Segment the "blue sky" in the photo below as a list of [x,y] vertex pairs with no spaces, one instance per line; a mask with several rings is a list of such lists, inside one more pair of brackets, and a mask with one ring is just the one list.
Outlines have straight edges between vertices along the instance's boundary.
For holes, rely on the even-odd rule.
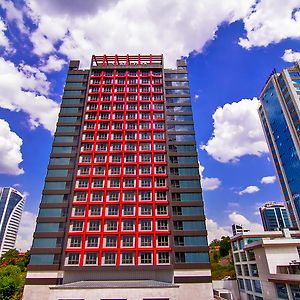
[[34,226],[50,152],[67,66],[68,59],[82,59],[82,67],[88,67],[91,54],[164,53],[166,67],[175,67],[176,58],[187,57],[199,158],[201,165],[207,225],[211,239],[230,232],[230,225],[234,222],[241,222],[254,229],[261,228],[257,207],[267,201],[282,201],[280,192],[256,110],[258,105],[257,98],[273,67],[279,71],[300,57],[300,0],[290,0],[286,1],[272,0],[272,7],[269,0],[231,0],[222,2],[215,0],[188,1],[172,0],[158,1],[142,0],[137,3],[131,0],[99,1],[44,0],[16,1],[1,0],[0,8],[0,186],[13,186],[28,194],[17,246],[24,250],[29,247]]

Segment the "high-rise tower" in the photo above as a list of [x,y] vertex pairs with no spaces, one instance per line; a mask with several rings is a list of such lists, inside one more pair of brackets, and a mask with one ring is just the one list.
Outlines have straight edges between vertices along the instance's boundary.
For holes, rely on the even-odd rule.
[[286,209],[282,203],[268,202],[259,208],[260,213],[262,221],[264,228],[265,231],[279,230],[283,228],[289,228],[290,224],[286,210]]
[[92,56],[90,70],[79,70],[79,61],[71,61],[67,78],[37,221],[24,295],[24,299],[38,299],[42,291],[46,299],[171,299],[184,299],[188,293],[190,299],[212,299],[211,278],[206,231],[189,88],[185,61],[179,59],[176,70],[164,69],[162,55]]
[[25,202],[25,196],[16,190],[8,187],[0,188],[0,256],[9,250],[14,248],[16,240],[23,209]]
[[300,90],[300,65],[299,62],[293,66],[284,70],[280,73],[273,72],[269,78],[261,93],[260,98],[261,105],[259,109],[259,113],[269,148],[277,173],[283,195],[292,226],[300,228],[300,142],[299,138],[300,130],[300,108],[299,104]]

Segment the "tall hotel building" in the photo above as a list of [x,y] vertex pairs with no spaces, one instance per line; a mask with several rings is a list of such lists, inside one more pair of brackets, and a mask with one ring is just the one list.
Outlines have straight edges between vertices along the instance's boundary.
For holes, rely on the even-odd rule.
[[79,69],[79,61],[70,61],[67,78],[36,226],[23,299],[42,299],[107,300],[150,300],[212,299],[211,276],[204,214],[186,64],[185,60],[179,60],[175,70],[164,69],[162,55],[113,56],[92,56],[91,67],[88,71]]
[[15,247],[16,240],[25,201],[25,196],[16,190],[12,188],[8,187],[3,187],[5,188],[0,188],[0,256],[9,250]]
[[300,65],[299,62],[293,66],[284,70],[280,73],[274,72],[269,78],[261,93],[260,98],[261,105],[259,109],[259,113],[266,137],[276,170],[292,227],[300,229],[300,143],[299,139],[300,131]]

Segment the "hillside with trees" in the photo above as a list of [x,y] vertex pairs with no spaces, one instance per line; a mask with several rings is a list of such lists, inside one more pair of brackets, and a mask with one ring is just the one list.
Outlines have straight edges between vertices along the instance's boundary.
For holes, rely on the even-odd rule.
[[236,275],[235,276],[235,271],[231,251],[230,239],[227,235],[227,237],[222,236],[220,240],[215,239],[211,242],[209,247],[210,249],[210,256],[212,275],[212,280],[220,280],[226,278],[230,278],[234,279]]

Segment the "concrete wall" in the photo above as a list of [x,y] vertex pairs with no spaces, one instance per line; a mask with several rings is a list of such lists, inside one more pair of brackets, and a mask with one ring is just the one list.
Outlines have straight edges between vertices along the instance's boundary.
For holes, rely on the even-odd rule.
[[145,298],[167,298],[171,300],[213,300],[212,288],[212,284],[207,283],[205,284],[183,284],[178,287],[170,288],[151,288],[129,289],[50,289],[49,286],[33,285],[29,285],[25,286],[23,297],[23,300],[64,300],[62,299],[84,300],[119,299],[136,300],[142,300]]
[[235,280],[216,280],[218,281],[213,281],[213,289],[225,289],[229,290],[232,294],[233,300],[240,300],[240,296],[237,281]]

